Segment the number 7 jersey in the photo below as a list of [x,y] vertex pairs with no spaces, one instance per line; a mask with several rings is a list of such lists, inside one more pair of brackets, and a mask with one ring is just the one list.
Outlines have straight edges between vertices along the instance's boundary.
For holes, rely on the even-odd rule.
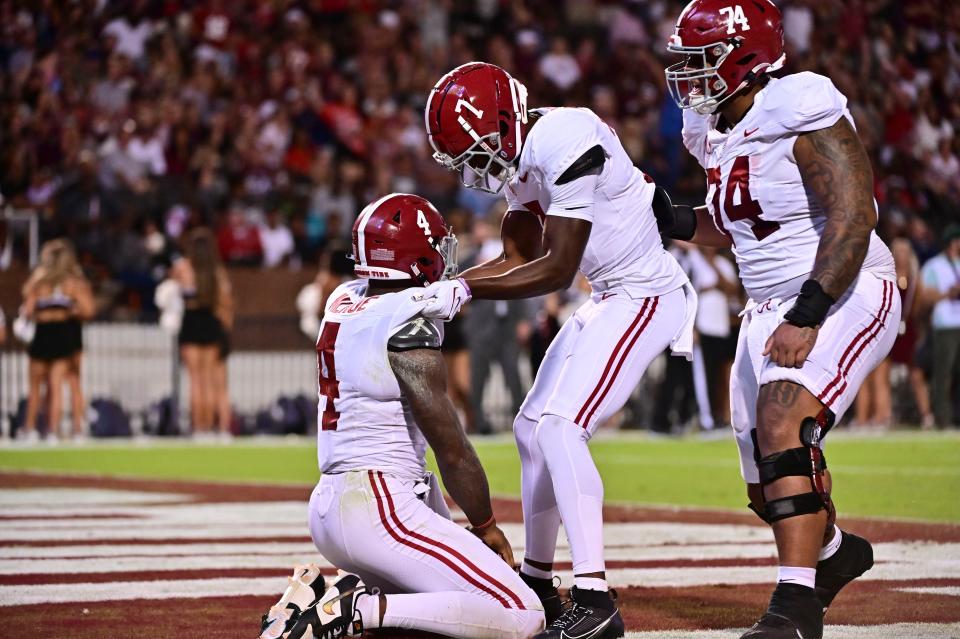
[[[684,111],[683,143],[705,169],[708,183],[707,208],[717,228],[731,238],[741,277],[749,296],[757,303],[773,297],[784,299],[797,295],[803,281],[809,278],[826,220],[823,210],[804,186],[793,150],[798,134],[832,127],[842,116],[853,122],[844,97],[825,76],[804,72],[772,80],[756,95],[754,105],[737,125],[727,131],[720,131],[715,127],[719,115],[701,116],[690,110]],[[873,272],[884,279],[894,279],[894,265],[891,253],[874,232],[861,270]]]

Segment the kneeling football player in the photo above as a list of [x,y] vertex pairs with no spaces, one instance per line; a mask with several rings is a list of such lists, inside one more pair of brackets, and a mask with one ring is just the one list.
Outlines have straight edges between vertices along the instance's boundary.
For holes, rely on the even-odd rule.
[[[297,569],[285,595],[264,618],[261,638],[352,637],[380,627],[422,630],[456,638],[529,638],[544,628],[544,614],[539,598],[514,571],[511,547],[494,519],[486,476],[446,393],[446,371],[441,351],[442,323],[420,317],[422,288],[455,270],[455,241],[437,210],[424,198],[406,194],[391,194],[366,206],[352,229],[355,273],[360,279],[343,284],[329,296],[317,344],[320,402],[318,456],[322,476],[310,500],[309,523],[312,537],[321,554],[343,572],[329,589],[315,566]],[[426,445],[432,446],[445,487],[472,525],[468,530],[452,522],[436,480],[425,469]]]

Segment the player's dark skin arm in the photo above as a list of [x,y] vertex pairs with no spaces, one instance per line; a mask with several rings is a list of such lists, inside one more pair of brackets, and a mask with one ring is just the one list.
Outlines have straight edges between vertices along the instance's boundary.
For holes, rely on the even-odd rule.
[[[432,349],[417,349],[389,353],[389,361],[398,382],[403,397],[407,400],[416,423],[434,452],[438,468],[446,490],[465,514],[473,526],[483,526],[492,520],[493,514],[487,478],[475,451],[460,425],[454,407],[447,393],[447,372],[441,351]],[[511,546],[494,523],[474,532],[509,564],[514,565]]]
[[[542,295],[568,287],[573,282],[593,224],[582,219],[551,216],[546,219],[543,229],[542,255],[512,268],[500,274],[486,276],[482,271],[475,274],[468,271],[463,274],[474,298],[485,299],[518,299]],[[522,254],[518,249],[518,257],[535,254],[529,244],[525,244]]]
[[[868,250],[871,233],[877,222],[873,201],[873,175],[869,159],[856,132],[846,118],[842,118],[831,127],[799,135],[794,146],[794,154],[805,186],[813,195],[824,211],[827,219],[819,244],[811,276],[833,300],[839,300],[858,275]],[[781,366],[801,367],[815,344],[819,328],[801,328],[788,323],[780,325],[768,341],[765,351]]]
[[695,244],[717,248],[730,248],[733,244],[731,238],[719,230],[716,226],[706,206],[705,205],[693,208],[697,218],[697,225],[695,234],[689,241]]
[[543,253],[543,227],[536,215],[528,211],[514,210],[506,213],[501,224],[501,237],[503,245],[503,251],[500,256],[464,271],[460,276],[470,279],[476,279],[501,275],[517,267],[541,257]]

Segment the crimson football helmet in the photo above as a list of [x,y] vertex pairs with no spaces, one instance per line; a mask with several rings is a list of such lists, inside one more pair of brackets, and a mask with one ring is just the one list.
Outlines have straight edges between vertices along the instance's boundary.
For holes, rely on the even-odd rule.
[[352,234],[354,272],[357,277],[378,280],[412,280],[423,287],[444,278],[455,277],[457,270],[457,241],[440,214],[428,200],[416,195],[400,193],[394,193],[367,204],[354,224]]
[[721,104],[764,74],[782,68],[785,62],[783,29],[780,10],[769,0],[692,0],[681,13],[667,47],[668,51],[686,56],[684,60],[666,69],[666,79],[672,97],[681,109],[692,108],[702,115],[714,113]]
[[516,171],[516,163],[520,154],[527,117],[527,91],[524,85],[514,79],[503,69],[493,64],[478,62],[470,62],[455,68],[440,79],[429,94],[425,110],[425,122],[429,140],[434,150],[434,159],[449,169],[459,171],[465,186],[492,193],[499,193]]

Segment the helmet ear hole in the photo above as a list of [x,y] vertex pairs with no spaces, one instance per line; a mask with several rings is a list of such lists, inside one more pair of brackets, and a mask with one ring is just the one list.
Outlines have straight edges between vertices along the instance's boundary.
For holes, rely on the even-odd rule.
[[499,129],[500,135],[502,139],[508,139],[509,129],[509,114],[503,111],[499,111]]
[[394,223],[399,224],[401,220],[401,217],[400,210],[397,210],[397,211],[393,217],[393,219],[392,217]]

